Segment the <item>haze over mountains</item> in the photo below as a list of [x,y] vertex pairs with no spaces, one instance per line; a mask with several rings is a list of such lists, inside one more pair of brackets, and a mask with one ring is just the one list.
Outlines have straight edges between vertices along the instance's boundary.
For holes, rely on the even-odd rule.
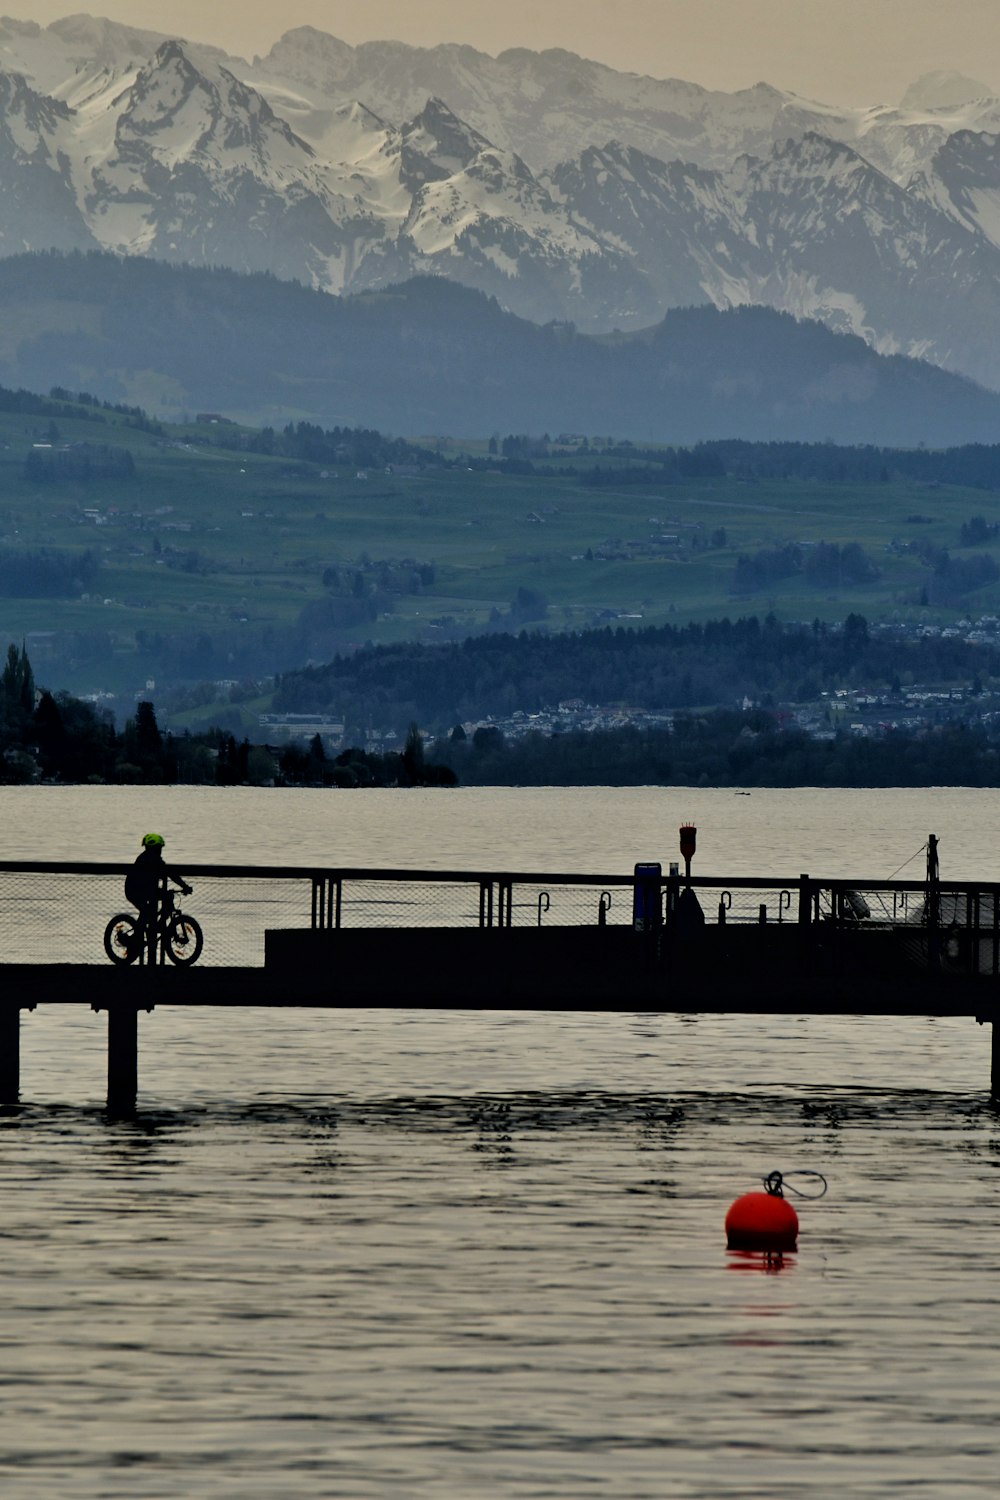
[[116,254],[274,274],[338,294],[384,288],[428,272],[485,291],[514,313],[539,323],[562,319],[594,332],[649,328],[676,306],[761,304],[858,334],[877,351],[919,356],[1000,389],[1000,101],[976,81],[943,74],[920,80],[898,106],[845,111],[762,85],[733,95],[708,91],[688,82],[635,78],[563,51],[510,51],[495,59],[468,47],[413,48],[389,42],[352,47],[307,27],[286,33],[265,57],[247,62],[214,49],[78,15],[47,26],[0,20],[0,255],[43,249],[106,249]]
[[0,305],[17,313],[0,323],[0,383],[18,388],[87,390],[180,420],[202,410],[277,428],[302,419],[326,426],[374,426],[394,434],[466,437],[497,432],[612,434],[619,439],[687,444],[710,438],[790,439],[914,447],[996,442],[1000,430],[1000,396],[925,362],[878,354],[861,340],[766,308],[677,308],[650,330],[611,338],[588,335],[559,324],[539,327],[501,308],[496,300],[438,277],[421,277],[382,291],[336,297],[274,278],[107,255],[50,254],[0,258]]

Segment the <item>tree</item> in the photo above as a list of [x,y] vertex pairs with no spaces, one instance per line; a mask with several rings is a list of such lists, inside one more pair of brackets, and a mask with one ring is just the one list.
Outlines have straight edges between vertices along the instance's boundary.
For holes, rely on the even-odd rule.
[[413,721],[409,727],[402,756],[402,762],[405,773],[411,785],[420,785],[424,782],[425,762],[423,740],[417,724]]
[[504,748],[505,738],[501,729],[496,726],[480,726],[473,733],[473,748],[477,755],[482,755],[501,752]]
[[143,701],[138,704],[135,723],[136,733],[136,745],[141,758],[159,758],[163,749],[163,739],[157,723],[153,702]]
[[153,782],[169,782],[177,779],[177,763],[172,744],[167,748],[157,723],[152,702],[144,701],[138,704],[135,718],[126,721],[121,755],[116,770],[117,778]]
[[997,523],[989,523],[980,515],[972,517],[962,525],[960,533],[960,544],[964,547],[982,545],[994,539],[998,531]]
[[274,784],[276,765],[274,758],[268,750],[261,746],[253,746],[250,751],[248,761],[248,779],[253,786],[269,786]]
[[869,645],[869,637],[867,620],[859,614],[851,613],[845,618],[843,637],[845,652],[852,655],[862,652]]
[[306,760],[305,777],[309,783],[322,785],[325,779],[327,759],[321,735],[317,732],[313,736],[309,744]]
[[511,605],[511,618],[520,623],[527,623],[546,618],[548,611],[548,602],[546,596],[539,591],[522,585],[518,588],[516,596]]
[[72,769],[69,764],[71,748],[60,707],[50,692],[43,690],[31,719],[32,736],[37,746],[37,750],[45,774],[50,777],[59,777]]
[[35,697],[35,685],[33,672],[23,642],[20,651],[12,642],[9,646],[6,662],[1,679],[3,693],[8,709],[15,708],[26,714],[33,710]]

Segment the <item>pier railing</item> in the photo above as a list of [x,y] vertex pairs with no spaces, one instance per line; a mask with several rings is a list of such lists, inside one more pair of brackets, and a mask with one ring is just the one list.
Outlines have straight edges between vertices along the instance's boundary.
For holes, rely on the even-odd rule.
[[[665,935],[680,932],[691,911],[690,888],[707,928],[796,928],[801,943],[889,932],[910,943],[916,957],[974,974],[1000,976],[1000,883],[885,881],[850,879],[711,877],[608,875],[564,873],[203,865],[184,868],[194,892],[180,904],[201,923],[206,938],[200,966],[263,967],[267,930],[295,929],[632,927]],[[103,931],[112,915],[130,910],[122,891],[128,864],[0,861],[0,964],[106,964]]]

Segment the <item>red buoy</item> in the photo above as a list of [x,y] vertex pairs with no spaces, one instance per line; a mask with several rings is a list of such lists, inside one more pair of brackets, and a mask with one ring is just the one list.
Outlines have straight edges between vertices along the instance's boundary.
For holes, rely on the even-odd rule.
[[794,1208],[779,1194],[771,1192],[753,1192],[741,1196],[731,1205],[725,1220],[728,1248],[736,1250],[756,1250],[795,1251],[799,1226],[798,1217]]

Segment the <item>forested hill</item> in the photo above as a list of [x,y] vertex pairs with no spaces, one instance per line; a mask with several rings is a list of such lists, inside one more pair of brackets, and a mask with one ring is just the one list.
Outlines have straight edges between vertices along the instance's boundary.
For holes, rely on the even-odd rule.
[[331,711],[355,723],[405,724],[412,720],[439,730],[461,721],[533,711],[572,699],[654,710],[735,704],[746,696],[756,701],[809,700],[834,687],[880,685],[889,690],[908,673],[910,681],[967,682],[1000,674],[1000,653],[951,638],[902,639],[888,632],[870,633],[865,619],[851,614],[841,627],[784,625],[769,616],[633,630],[607,628],[572,634],[497,634],[441,645],[399,644],[362,650],[323,665],[285,674],[278,683],[274,707],[283,712]]
[[473,435],[497,431],[610,432],[635,439],[688,444],[706,438],[771,438],[933,447],[992,440],[1000,429],[1000,396],[919,360],[877,354],[862,339],[762,307],[673,309],[652,329],[630,335],[587,336],[568,324],[535,325],[504,310],[496,300],[434,276],[375,292],[340,298],[275,278],[95,254],[44,253],[0,259],[0,305],[18,307],[0,350],[0,381],[34,388],[94,386],[102,400],[142,400],[162,416],[173,410],[209,410],[264,426],[289,412],[324,425],[375,426],[391,432]]
[[[690,449],[642,453],[642,458],[657,462],[679,480],[700,475],[725,475],[748,481],[796,480],[854,484],[883,484],[890,480],[908,479],[927,484],[945,484],[1000,491],[1000,443],[976,443],[950,448],[886,448],[869,445],[844,446],[833,443],[755,442],[726,439],[699,443]],[[621,473],[600,471],[606,482],[622,483]],[[636,467],[636,483],[648,478],[648,472]],[[621,446],[614,450],[620,456],[626,456]]]

